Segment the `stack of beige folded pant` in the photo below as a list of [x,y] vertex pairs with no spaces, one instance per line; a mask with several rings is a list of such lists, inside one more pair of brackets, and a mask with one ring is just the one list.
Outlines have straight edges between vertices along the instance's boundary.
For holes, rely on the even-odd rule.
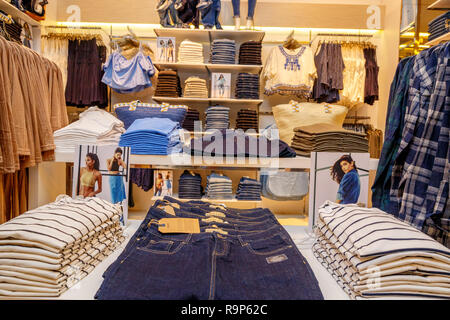
[[57,197],[56,201],[25,213],[5,223],[0,226],[0,298],[24,298],[57,297],[87,275],[122,243],[124,239],[120,222],[121,208],[104,200],[97,198],[73,199],[65,195]]
[[368,152],[369,150],[368,141],[365,134],[360,133],[344,129],[340,127],[332,124],[321,123],[313,125],[303,126],[294,128],[295,135],[292,141],[291,147],[296,151],[297,155],[309,157],[311,152]]
[[200,43],[193,42],[189,40],[185,40],[181,42],[179,49],[178,62],[181,63],[204,63],[203,48],[202,44]]
[[192,76],[185,80],[184,97],[193,98],[208,98],[208,91],[206,83],[206,80],[200,78],[196,76]]
[[315,231],[317,239],[313,247],[314,254],[318,260],[331,274],[348,295],[353,299],[386,298],[394,299],[403,298],[450,298],[450,250],[419,230],[387,213],[375,208],[362,208],[355,205],[341,205],[328,201],[319,208],[319,220],[316,224]]

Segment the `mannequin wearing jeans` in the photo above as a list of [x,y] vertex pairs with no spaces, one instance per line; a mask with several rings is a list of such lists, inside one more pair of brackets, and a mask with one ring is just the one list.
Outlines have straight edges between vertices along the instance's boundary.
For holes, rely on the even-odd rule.
[[198,8],[200,9],[202,22],[205,28],[208,29],[212,29],[215,25],[217,30],[218,29],[223,29],[219,21],[219,17],[221,9],[221,1],[219,0],[210,0],[205,2],[205,6],[199,6],[203,4],[202,0],[197,7]]
[[[247,25],[247,29],[253,29],[254,24],[253,20],[256,3],[256,0],[248,0],[248,6]],[[240,26],[240,0],[232,0],[233,10],[234,13],[235,27],[236,30],[239,30]]]

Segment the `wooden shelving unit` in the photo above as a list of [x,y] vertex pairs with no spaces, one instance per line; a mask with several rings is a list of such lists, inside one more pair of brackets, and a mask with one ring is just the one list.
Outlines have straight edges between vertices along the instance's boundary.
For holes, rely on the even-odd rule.
[[443,42],[450,41],[450,32],[448,32],[448,33],[441,36],[437,38],[426,43],[426,45],[433,46],[437,45]]
[[228,64],[204,64],[177,63],[173,63],[157,62],[153,65],[159,70],[167,69],[171,69],[176,70],[180,72],[241,72],[256,73],[260,73],[263,67],[262,65],[250,65]]
[[164,103],[179,104],[177,105],[183,104],[187,104],[191,103],[198,104],[226,104],[249,105],[254,105],[258,106],[263,103],[262,99],[257,100],[249,99],[232,99],[210,98],[199,98],[177,97],[179,98],[155,96],[151,98],[158,103]]
[[1,10],[12,16],[14,19],[21,20],[28,23],[31,27],[40,27],[40,22],[39,22],[35,20],[6,1],[2,0],[0,0],[0,10]]
[[450,0],[438,0],[430,5],[427,9],[432,10],[450,10]]

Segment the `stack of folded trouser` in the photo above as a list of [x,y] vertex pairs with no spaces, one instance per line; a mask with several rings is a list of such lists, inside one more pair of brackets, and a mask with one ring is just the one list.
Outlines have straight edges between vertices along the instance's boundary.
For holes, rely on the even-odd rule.
[[119,146],[131,148],[131,154],[144,155],[166,155],[174,153],[178,153],[182,151],[182,144],[180,138],[181,130],[179,123],[166,118],[145,118],[135,120],[131,126],[127,130],[120,138]]
[[450,270],[450,250],[427,235],[393,216],[375,208],[361,208],[356,205],[341,205],[328,201],[319,208],[319,219],[315,232],[318,237],[313,247],[314,254],[351,298],[400,298],[411,297],[450,298],[449,278]]
[[54,139],[57,152],[68,153],[73,153],[76,147],[81,144],[103,145],[110,144],[117,144],[121,135],[125,130],[123,122],[118,119],[109,113],[96,107],[91,107],[79,115],[79,120],[72,123],[65,127],[54,132]]
[[194,133],[195,130],[195,122],[201,121],[200,120],[200,115],[198,110],[189,108],[186,114],[186,116],[182,126],[183,128],[184,129]]
[[156,96],[167,97],[180,97],[182,92],[181,87],[180,79],[176,71],[170,70],[162,70],[158,75],[158,81],[155,93]]
[[237,192],[236,196],[237,200],[258,201],[262,200],[261,199],[261,191],[262,187],[260,182],[254,179],[251,179],[247,177],[242,177],[238,186]]
[[232,199],[233,197],[232,186],[232,182],[230,178],[226,176],[219,174],[213,173],[207,177],[207,183],[205,191],[206,198],[211,199]]
[[206,83],[206,80],[200,78],[196,76],[194,76],[187,78],[185,82],[184,95],[182,96],[189,98],[208,98],[208,91]]
[[238,116],[236,120],[236,129],[248,130],[251,129],[257,131],[258,129],[258,116],[256,110],[248,109],[242,109],[238,112]]
[[25,213],[1,225],[0,230],[0,297],[18,298],[23,297],[57,297],[91,272],[96,266],[116,249],[124,239],[120,222],[121,208],[99,198],[73,199],[65,195],[58,197],[56,201]]
[[253,136],[246,134],[241,130],[225,130],[227,129],[209,132],[199,138],[192,139],[190,142],[190,149],[191,155],[197,156],[218,157],[250,157],[273,158],[291,158],[296,157],[296,152],[284,142],[276,139],[270,140],[263,136]]
[[[271,211],[267,209],[251,209],[243,210],[227,208],[200,201],[182,202],[166,196],[162,201],[156,201],[120,256],[104,273],[104,281],[94,297],[100,300],[136,300],[140,299],[157,300],[324,300],[318,282],[307,261],[302,255],[287,232],[279,223]],[[162,218],[190,218],[199,222],[200,233],[178,234],[160,233],[158,223]]]
[[244,65],[262,65],[261,53],[262,49],[262,43],[259,41],[249,41],[244,43],[240,46],[239,57],[239,64]]
[[211,64],[236,64],[236,45],[234,40],[224,39],[217,39],[212,42],[211,57]]
[[236,99],[259,99],[259,74],[239,73],[236,84]]
[[230,124],[229,117],[230,108],[222,106],[210,106],[206,111],[206,130],[217,129],[228,129]]
[[200,175],[190,171],[185,170],[180,177],[179,182],[179,190],[178,195],[180,199],[202,199],[202,184],[201,186],[202,179]]
[[295,135],[292,141],[291,147],[296,151],[297,155],[309,157],[311,152],[369,152],[368,140],[365,134],[349,130],[347,130],[335,125],[322,123],[308,126],[298,127],[294,129]]
[[428,41],[430,41],[450,32],[450,26],[448,22],[450,18],[450,11],[447,11],[447,12],[439,16],[431,21],[428,26],[428,31],[430,34],[429,38],[428,36]]
[[192,42],[192,41],[185,39],[187,40],[182,41],[179,48],[178,62],[181,63],[204,63],[203,48],[202,44],[200,43]]

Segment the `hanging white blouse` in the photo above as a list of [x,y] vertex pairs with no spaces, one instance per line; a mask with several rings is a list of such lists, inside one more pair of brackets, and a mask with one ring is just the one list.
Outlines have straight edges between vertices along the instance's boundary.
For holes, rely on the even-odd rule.
[[263,76],[265,80],[265,95],[279,94],[284,95],[294,95],[302,97],[309,97],[316,77],[316,71],[313,52],[310,47],[304,46],[294,50],[289,50],[280,45],[280,46],[273,48],[267,60],[263,69]]
[[348,107],[352,107],[360,103],[364,103],[366,70],[365,67],[365,59],[363,49],[361,46],[353,45],[342,45],[342,52],[345,68],[343,74],[344,89],[340,91],[340,104]]

